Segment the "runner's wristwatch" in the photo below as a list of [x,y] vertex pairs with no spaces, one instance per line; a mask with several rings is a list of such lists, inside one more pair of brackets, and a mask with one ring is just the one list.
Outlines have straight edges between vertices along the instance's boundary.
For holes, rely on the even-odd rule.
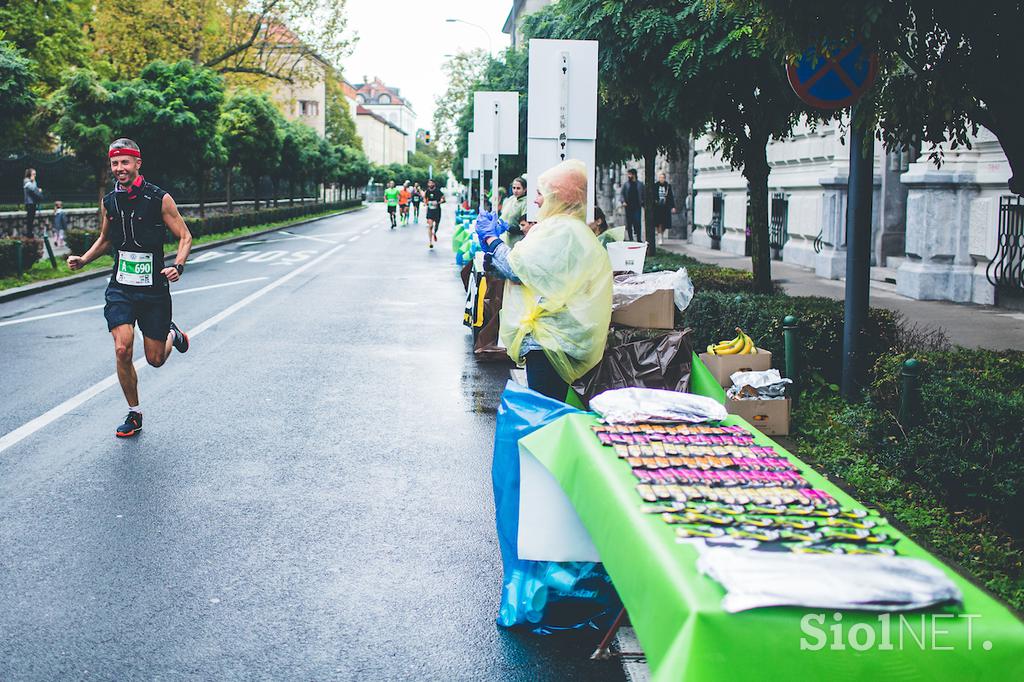
[[179,276],[181,276],[183,272],[185,267],[184,264],[176,263],[172,266],[177,270]]

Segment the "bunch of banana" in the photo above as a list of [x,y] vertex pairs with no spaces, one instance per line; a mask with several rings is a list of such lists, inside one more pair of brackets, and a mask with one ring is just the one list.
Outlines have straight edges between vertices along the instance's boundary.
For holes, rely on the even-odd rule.
[[755,342],[745,333],[738,327],[736,329],[737,335],[734,339],[707,346],[707,352],[713,355],[752,354],[756,354],[757,350]]

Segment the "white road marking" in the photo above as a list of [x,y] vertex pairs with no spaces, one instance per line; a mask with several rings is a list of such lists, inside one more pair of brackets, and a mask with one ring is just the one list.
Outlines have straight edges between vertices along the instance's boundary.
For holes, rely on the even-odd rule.
[[283,241],[297,239],[305,239],[313,241],[331,244],[336,244],[337,241],[325,239],[320,236],[299,235],[284,231],[282,231],[282,234],[290,235],[291,239],[273,240],[274,241]]
[[348,242],[353,242],[359,239],[362,236],[359,234],[357,234],[348,239]]
[[[0,453],[47,426],[68,413],[76,409],[89,400],[118,382],[116,373],[114,373],[0,438]],[[188,331],[190,338],[194,338],[209,328],[315,265],[326,259],[343,248],[346,244],[339,244],[316,258],[298,267],[254,292]],[[137,370],[144,368],[147,364],[144,357],[133,363]]]
[[[84,312],[103,308],[105,304],[98,304],[65,311],[56,312],[0,322],[0,327],[12,325]],[[246,279],[180,290],[171,292],[172,296],[202,291],[258,281],[267,279],[269,277],[257,277]]]

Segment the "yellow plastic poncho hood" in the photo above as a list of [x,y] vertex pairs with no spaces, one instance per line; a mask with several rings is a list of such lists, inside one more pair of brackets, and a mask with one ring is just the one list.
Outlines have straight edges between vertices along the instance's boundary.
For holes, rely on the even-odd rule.
[[506,283],[501,317],[500,337],[512,359],[519,362],[524,338],[529,335],[539,344],[557,372],[567,382],[574,382],[600,361],[604,353],[611,314],[612,288],[612,272],[607,252],[586,224],[587,174],[585,165],[581,161],[567,160],[542,174],[537,185],[543,199],[537,222],[509,254],[509,263],[522,284]]

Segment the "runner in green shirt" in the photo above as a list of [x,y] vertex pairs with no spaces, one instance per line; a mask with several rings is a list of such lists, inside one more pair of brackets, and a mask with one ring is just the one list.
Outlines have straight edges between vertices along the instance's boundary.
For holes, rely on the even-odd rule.
[[396,227],[396,214],[398,203],[399,191],[395,186],[394,181],[389,181],[386,189],[384,193],[385,201],[390,220],[390,228],[393,229]]

